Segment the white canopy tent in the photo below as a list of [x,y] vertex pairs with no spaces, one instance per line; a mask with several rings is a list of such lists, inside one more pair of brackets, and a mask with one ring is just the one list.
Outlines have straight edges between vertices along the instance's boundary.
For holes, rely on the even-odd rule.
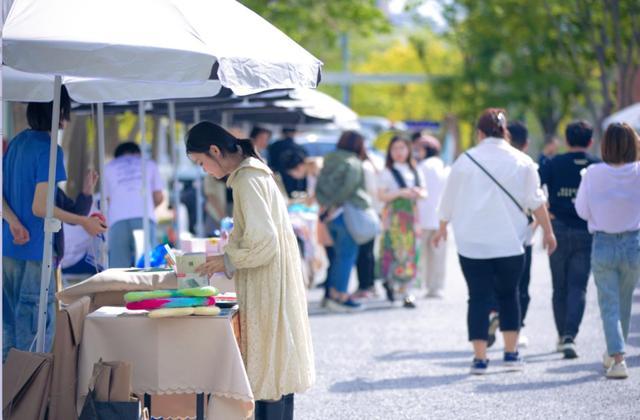
[[[52,267],[52,237],[60,223],[53,218],[56,156],[58,137],[60,91],[63,76],[98,78],[117,80],[192,83],[215,79],[238,93],[250,93],[272,88],[315,87],[320,78],[321,62],[257,15],[233,0],[219,0],[215,2],[203,2],[196,0],[140,0],[133,2],[122,0],[15,0],[3,28],[3,63],[25,72],[53,75],[53,110],[45,234],[36,351],[44,351],[44,330],[46,322],[46,304]],[[95,102],[110,102],[109,97]],[[157,89],[164,90],[161,83]],[[247,28],[252,28],[250,37]]]
[[623,122],[627,123],[631,126],[637,131],[640,132],[640,102],[634,104],[620,110],[606,118],[603,122],[603,129],[607,130],[606,129],[610,124],[618,122],[619,123]]

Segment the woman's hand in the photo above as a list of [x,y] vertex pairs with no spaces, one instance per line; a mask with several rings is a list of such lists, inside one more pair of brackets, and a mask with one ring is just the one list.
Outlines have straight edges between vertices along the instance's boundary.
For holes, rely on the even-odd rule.
[[98,217],[94,216],[90,217],[84,217],[82,220],[81,225],[88,234],[92,236],[96,236],[99,234],[106,232],[107,228],[106,224]]
[[439,229],[435,234],[432,239],[432,244],[435,248],[439,246],[441,241],[446,241],[448,236],[447,227],[447,222],[442,222],[441,220]]
[[86,195],[93,195],[99,177],[98,173],[94,170],[88,170],[84,180],[82,193]]
[[23,226],[21,222],[17,221],[14,223],[9,225],[10,231],[13,237],[13,243],[16,245],[23,245],[30,241],[30,236],[28,230]]
[[216,273],[220,273],[225,271],[224,256],[220,255],[221,256],[208,256],[206,262],[195,269],[196,273],[208,277]]
[[414,199],[416,197],[415,192],[412,188],[404,188],[400,190],[399,190],[398,194],[399,198],[412,199]]

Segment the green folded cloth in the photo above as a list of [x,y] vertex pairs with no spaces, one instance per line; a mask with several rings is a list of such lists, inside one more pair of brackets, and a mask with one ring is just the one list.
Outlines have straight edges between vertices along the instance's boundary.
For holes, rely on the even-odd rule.
[[215,287],[209,286],[195,288],[175,289],[144,291],[129,292],[124,295],[125,302],[136,302],[149,299],[151,299],[181,297],[207,297],[219,295],[219,291]]

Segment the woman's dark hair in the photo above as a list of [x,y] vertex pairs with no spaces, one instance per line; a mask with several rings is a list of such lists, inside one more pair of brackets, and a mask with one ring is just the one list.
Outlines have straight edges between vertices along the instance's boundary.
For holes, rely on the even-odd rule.
[[271,135],[272,133],[271,131],[263,127],[258,126],[254,126],[252,129],[249,137],[252,139],[254,139],[261,134],[264,133]]
[[336,148],[342,150],[349,151],[354,153],[362,160],[367,160],[368,157],[365,146],[365,140],[363,136],[356,131],[350,130],[343,132],[339,139]]
[[114,158],[116,158],[127,155],[140,155],[141,151],[140,147],[134,142],[125,142],[118,145],[115,150],[114,154]]
[[626,123],[613,123],[606,129],[601,146],[602,157],[604,162],[611,164],[621,164],[635,162],[640,158],[639,154],[640,140],[638,135],[632,127]]
[[201,153],[210,154],[210,147],[215,146],[219,148],[223,157],[228,153],[232,154],[241,151],[244,157],[253,157],[262,160],[250,139],[238,139],[219,125],[206,121],[204,121],[197,124],[190,129],[187,134],[186,146],[187,154],[194,153]]
[[[38,131],[50,131],[51,129],[53,114],[53,101],[49,102],[28,102],[26,114],[28,124],[31,129]],[[70,120],[71,106],[71,101],[65,86],[62,86],[60,100],[60,122]]]
[[509,130],[511,144],[516,148],[521,151],[525,148],[528,142],[528,130],[526,126],[523,122],[519,121],[514,121],[508,125],[508,132]]
[[398,142],[404,143],[408,150],[408,155],[406,163],[407,163],[413,171],[416,166],[412,156],[412,144],[410,140],[401,136],[397,135],[392,138],[387,148],[386,161],[386,165],[385,163],[386,168],[392,169],[394,162],[391,155],[391,150],[394,144]]
[[507,128],[507,114],[505,110],[500,108],[487,108],[481,115],[476,126],[485,136],[490,137],[502,138],[506,140],[510,140],[509,132]]
[[592,125],[588,122],[584,120],[578,120],[580,121],[575,121],[567,125],[565,132],[566,139],[569,146],[576,147],[585,148],[589,147],[593,134],[593,129]]

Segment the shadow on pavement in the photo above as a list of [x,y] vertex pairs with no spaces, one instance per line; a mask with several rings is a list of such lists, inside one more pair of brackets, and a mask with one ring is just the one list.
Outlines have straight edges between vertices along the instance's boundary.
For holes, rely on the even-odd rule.
[[393,361],[416,360],[446,359],[453,358],[463,358],[471,360],[473,353],[472,351],[447,351],[425,352],[397,351],[376,357],[375,360],[380,361]]
[[563,374],[581,372],[598,372],[602,373],[604,370],[602,362],[598,361],[598,362],[575,364],[573,361],[569,360],[563,366],[551,368],[547,369],[546,372],[551,373],[559,374]]
[[348,393],[387,390],[410,389],[425,389],[449,385],[462,380],[469,378],[470,374],[458,374],[454,375],[424,376],[414,376],[370,381],[365,379],[360,378],[348,381],[338,382],[332,385],[329,389],[330,392],[341,393]]
[[602,373],[594,373],[582,377],[565,380],[537,382],[529,382],[505,384],[480,384],[476,386],[475,391],[481,393],[498,393],[520,391],[530,391],[550,389],[574,385],[601,380],[605,380]]
[[320,302],[310,302],[308,306],[308,315],[311,316],[336,315],[345,315],[350,316],[370,312],[375,312],[393,310],[407,310],[399,306],[389,304],[389,302],[380,300],[382,301],[378,301],[368,302],[364,305],[364,309],[358,312],[350,313],[343,313],[333,312],[325,308],[321,307]]

